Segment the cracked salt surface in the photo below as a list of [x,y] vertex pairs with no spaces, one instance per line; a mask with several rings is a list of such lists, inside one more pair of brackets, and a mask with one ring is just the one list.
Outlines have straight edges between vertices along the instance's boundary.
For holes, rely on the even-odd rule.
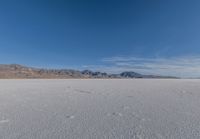
[[10,121],[7,119],[4,120],[0,120],[0,124],[7,123]]
[[153,80],[149,79],[136,79],[132,80],[0,80],[0,139],[69,139],[139,139],[200,139],[200,80],[174,80],[168,79],[164,80],[160,79]]

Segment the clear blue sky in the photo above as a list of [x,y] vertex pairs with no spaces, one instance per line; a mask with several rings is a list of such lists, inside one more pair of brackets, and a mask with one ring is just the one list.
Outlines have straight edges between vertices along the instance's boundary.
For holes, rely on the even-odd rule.
[[[200,70],[196,64],[200,64],[199,60],[200,52],[200,0],[0,0],[0,63],[8,64],[13,63],[22,64],[30,66],[60,68],[74,68],[81,69],[88,68],[113,72],[118,72],[124,70],[133,70],[140,71],[144,73],[152,73],[159,74],[174,75],[174,71],[181,76],[200,76]],[[198,71],[199,73],[194,74],[193,71]],[[191,65],[196,68],[190,69]],[[155,68],[161,69],[157,72]]]

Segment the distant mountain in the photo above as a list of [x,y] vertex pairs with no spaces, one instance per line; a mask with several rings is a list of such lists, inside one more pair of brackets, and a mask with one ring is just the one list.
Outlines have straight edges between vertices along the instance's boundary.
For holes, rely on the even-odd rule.
[[7,65],[3,64],[0,64],[0,78],[3,79],[29,79],[36,78],[53,79],[57,79],[78,78],[175,78],[177,77],[163,76],[147,75],[143,75],[135,72],[129,71],[131,72],[123,72],[119,74],[110,74],[103,72],[95,72],[88,70],[81,71],[65,69],[44,69],[28,67],[16,64]]
[[131,72],[123,72],[119,75],[122,77],[127,78],[142,78],[144,76],[138,73],[134,72],[129,71]]

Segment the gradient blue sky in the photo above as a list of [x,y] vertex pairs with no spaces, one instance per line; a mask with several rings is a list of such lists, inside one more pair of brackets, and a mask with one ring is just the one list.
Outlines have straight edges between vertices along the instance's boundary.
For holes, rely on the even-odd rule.
[[200,77],[200,0],[0,0],[0,63],[8,64],[13,63],[21,64],[38,67],[59,68],[70,68],[83,69],[87,68],[111,72],[118,72],[126,70],[133,70],[137,72],[170,75],[176,75],[184,77]]

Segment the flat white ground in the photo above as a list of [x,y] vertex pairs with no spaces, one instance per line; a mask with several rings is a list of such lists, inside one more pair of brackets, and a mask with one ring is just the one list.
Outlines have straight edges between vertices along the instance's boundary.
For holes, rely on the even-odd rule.
[[165,80],[155,79],[134,79],[132,80],[0,80],[0,139],[200,139],[200,80],[180,80],[176,79],[172,80],[164,79]]

